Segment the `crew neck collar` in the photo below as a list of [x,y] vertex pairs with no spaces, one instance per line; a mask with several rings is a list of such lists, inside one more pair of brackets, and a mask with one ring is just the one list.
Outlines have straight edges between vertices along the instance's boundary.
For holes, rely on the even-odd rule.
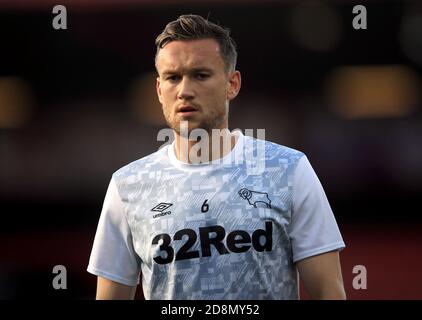
[[175,152],[175,147],[176,139],[168,147],[168,156],[171,164],[180,169],[190,171],[198,171],[210,169],[214,169],[223,166],[231,165],[234,163],[238,163],[239,157],[243,156],[244,134],[239,130],[235,130],[231,133],[238,137],[235,145],[232,149],[228,154],[221,158],[210,161],[205,163],[195,164],[184,162],[177,159]]

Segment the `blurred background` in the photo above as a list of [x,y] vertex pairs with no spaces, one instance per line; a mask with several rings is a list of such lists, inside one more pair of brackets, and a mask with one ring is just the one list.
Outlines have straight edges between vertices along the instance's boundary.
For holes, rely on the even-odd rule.
[[[347,245],[341,254],[344,281],[349,299],[422,299],[422,222],[421,215],[422,173],[422,7],[420,1],[227,1],[77,0],[61,1],[67,10],[67,30],[56,30],[52,27],[54,2],[46,0],[0,2],[0,299],[38,298],[47,299],[91,299],[95,297],[96,278],[85,272],[106,190],[112,173],[124,165],[156,151],[163,142],[157,140],[157,134],[165,125],[155,93],[154,40],[168,22],[186,13],[200,14],[231,29],[239,51],[238,69],[242,74],[242,90],[230,110],[230,128],[251,129],[266,128],[266,139],[303,151],[308,156],[324,187]],[[354,5],[363,4],[367,10],[367,30],[355,30],[352,25]],[[64,265],[67,269],[67,290],[53,290],[54,265]],[[356,264],[367,268],[367,289],[355,290],[352,285]],[[143,298],[139,288],[137,298]]]

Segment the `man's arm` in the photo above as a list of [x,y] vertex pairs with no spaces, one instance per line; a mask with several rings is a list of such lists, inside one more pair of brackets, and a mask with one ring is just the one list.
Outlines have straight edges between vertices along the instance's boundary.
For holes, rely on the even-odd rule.
[[135,296],[137,286],[129,286],[125,285],[106,279],[102,277],[98,276],[97,287],[96,300],[133,300]]
[[338,251],[332,251],[326,253],[306,258],[297,262],[296,264],[300,277],[304,284],[304,286],[311,299],[341,300],[346,299],[341,270],[339,255]]

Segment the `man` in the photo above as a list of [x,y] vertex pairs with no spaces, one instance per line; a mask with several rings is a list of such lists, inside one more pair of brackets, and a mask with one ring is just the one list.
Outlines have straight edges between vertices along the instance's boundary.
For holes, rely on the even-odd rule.
[[[274,143],[261,141],[260,151],[258,140],[228,129],[228,103],[237,96],[241,85],[240,72],[235,70],[237,53],[228,31],[196,15],[184,15],[169,24],[157,38],[156,68],[158,73],[156,88],[166,121],[175,134],[175,142],[148,156],[133,162],[114,173],[107,191],[87,271],[98,276],[97,299],[133,299],[141,276],[145,299],[298,299],[298,272],[310,297],[316,299],[345,299],[338,251],[343,248],[344,244],[324,191],[306,156],[301,152]],[[201,139],[192,139],[191,134],[199,130]],[[212,135],[217,128],[220,135]],[[208,148],[197,148],[199,143]]]

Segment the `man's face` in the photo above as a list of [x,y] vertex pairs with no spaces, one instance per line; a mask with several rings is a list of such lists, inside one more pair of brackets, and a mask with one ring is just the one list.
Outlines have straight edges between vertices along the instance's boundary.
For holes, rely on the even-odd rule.
[[239,71],[231,72],[226,72],[218,43],[212,39],[200,39],[202,40],[178,41],[172,41],[159,50],[156,61],[156,65],[159,76],[156,85],[158,96],[163,109],[164,116],[170,128],[180,134],[180,121],[189,121],[189,132],[194,129],[201,128],[209,132],[213,129],[222,129],[228,127],[228,104],[237,94],[240,88],[240,75]]

